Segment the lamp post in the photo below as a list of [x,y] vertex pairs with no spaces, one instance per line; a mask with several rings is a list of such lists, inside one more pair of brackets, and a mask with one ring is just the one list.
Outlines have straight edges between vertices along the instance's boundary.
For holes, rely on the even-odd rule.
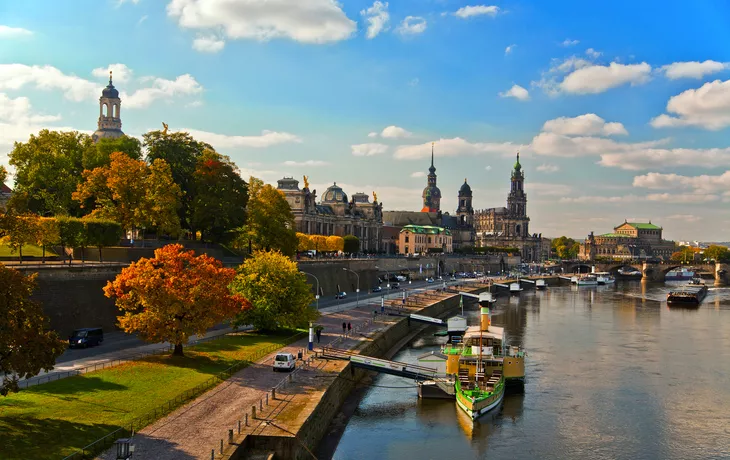
[[343,270],[351,272],[355,274],[357,278],[356,300],[356,307],[359,307],[359,290],[360,292],[359,285],[359,274],[356,272],[347,268],[343,267]]
[[319,286],[319,282],[318,278],[314,275],[310,273],[302,271],[299,272],[310,276],[311,276],[315,279],[317,284],[316,287],[316,293],[315,297],[316,301],[316,307],[318,311],[319,309],[319,303],[320,293]]

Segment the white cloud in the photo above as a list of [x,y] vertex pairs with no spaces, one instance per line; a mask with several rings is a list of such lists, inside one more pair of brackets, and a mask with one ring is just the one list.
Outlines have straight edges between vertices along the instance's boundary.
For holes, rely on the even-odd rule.
[[419,171],[411,173],[410,177],[415,178],[421,178],[426,176],[425,172]]
[[459,9],[454,13],[454,15],[463,19],[476,16],[487,15],[492,17],[496,16],[500,12],[500,8],[496,6],[477,5],[475,6],[466,6]]
[[726,171],[725,173],[715,176],[710,175],[686,176],[675,174],[666,174],[651,172],[634,178],[633,183],[634,187],[653,189],[655,190],[668,189],[672,190],[679,189],[689,189],[693,190],[697,193],[721,193],[730,190],[730,171]]
[[529,100],[529,94],[528,90],[520,86],[515,84],[508,91],[499,93],[499,96],[504,98],[511,97],[523,101]]
[[325,161],[319,160],[308,160],[299,162],[297,161],[289,160],[284,162],[283,161],[283,165],[288,166],[302,167],[306,167],[311,166],[311,167],[322,166],[326,166],[331,163]]
[[579,40],[575,40],[567,39],[562,42],[562,46],[563,46],[567,47],[574,46],[580,43]]
[[368,137],[373,138],[378,137],[378,133],[376,132],[370,132],[368,135]]
[[563,135],[576,136],[586,136],[597,135],[601,136],[620,135],[627,135],[628,133],[623,125],[618,122],[612,122],[606,123],[604,119],[593,113],[589,113],[575,117],[562,117],[546,121],[543,126],[542,130],[546,132],[550,132]]
[[563,197],[558,201],[562,203],[574,203],[579,204],[583,203],[590,204],[603,204],[618,203],[620,204],[638,201],[641,198],[635,195],[617,196],[594,196],[583,195],[576,197]]
[[555,165],[549,164],[543,164],[536,167],[537,171],[549,173],[553,173],[559,171],[559,167]]
[[593,49],[594,48],[588,48],[585,53],[590,57],[593,59],[596,59],[602,55],[602,53]]
[[63,92],[65,98],[74,101],[92,100],[99,97],[101,86],[82,78],[72,75],[66,75],[57,68],[50,66],[30,66],[22,64],[0,64],[0,90],[17,90],[31,85],[45,91],[54,90],[59,90]]
[[485,170],[488,171],[492,170],[492,166],[488,165],[486,167],[485,165]]
[[648,63],[632,64],[625,65],[613,62],[607,66],[597,65],[593,65],[580,68],[567,75],[559,85],[559,89],[563,92],[574,94],[596,94],[601,93],[613,88],[629,83],[633,86],[647,82],[650,78],[651,71],[651,67]]
[[66,127],[56,127],[49,125],[61,119],[60,115],[48,115],[38,114],[33,111],[30,101],[27,97],[22,97],[12,98],[4,93],[0,93],[0,145],[5,146],[10,146],[17,141],[25,141],[29,138],[30,134],[34,134],[42,129],[47,128],[65,131],[73,130],[72,128]]
[[728,64],[710,60],[706,60],[702,62],[697,61],[681,62],[677,62],[663,66],[659,69],[664,73],[666,77],[672,80],[684,78],[689,78],[700,79],[707,75],[722,71],[728,68]]
[[115,64],[111,64],[106,67],[101,67],[93,69],[91,73],[95,77],[105,80],[109,78],[109,72],[112,71],[113,73],[113,78],[114,82],[119,83],[124,83],[128,82],[134,72],[124,64],[117,63]]
[[177,19],[179,27],[209,31],[222,31],[228,39],[251,39],[263,41],[279,38],[285,38],[304,43],[319,44],[341,41],[349,38],[356,32],[357,24],[347,17],[338,3],[333,0],[249,0],[241,2],[234,2],[230,0],[170,0],[167,6],[167,15]]
[[685,222],[692,223],[700,221],[702,219],[698,216],[697,216],[689,214],[675,214],[673,215],[665,216],[664,219],[671,220],[680,220]]
[[396,126],[392,125],[383,129],[380,135],[384,138],[407,138],[412,136],[412,133],[408,131],[403,128]]
[[196,50],[200,52],[209,53],[219,53],[224,47],[226,41],[214,35],[202,35],[200,34],[194,39],[192,47]]
[[552,96],[558,95],[560,90],[558,78],[575,70],[593,65],[591,61],[582,57],[573,56],[563,59],[552,59],[551,64],[548,70],[543,72],[540,80],[531,82],[531,86],[540,88],[546,93]]
[[27,29],[18,27],[12,27],[4,25],[0,25],[0,38],[4,38],[9,39],[21,37],[29,36],[33,35],[33,32]]
[[[510,142],[502,143],[471,143],[459,137],[448,139],[442,139],[435,141],[436,158],[467,155],[488,154],[510,154],[520,150],[520,146]],[[429,158],[431,154],[431,142],[417,145],[403,145],[396,148],[394,158],[405,160],[414,160],[418,159]]]
[[516,44],[511,44],[506,47],[504,52],[506,56],[507,55],[511,54],[517,46]]
[[707,203],[721,200],[720,196],[716,195],[699,193],[695,194],[680,194],[662,193],[660,194],[651,194],[647,195],[646,199],[653,202],[672,203],[680,204],[691,203]]
[[388,30],[388,25],[390,18],[388,10],[388,2],[382,2],[376,0],[370,8],[361,11],[360,14],[365,17],[366,21],[368,22],[368,26],[366,34],[367,39],[373,39],[382,32]]
[[262,131],[261,135],[255,136],[250,136],[228,135],[190,129],[181,129],[180,131],[187,132],[197,139],[210,144],[217,149],[246,147],[255,148],[263,148],[286,143],[301,143],[302,139],[296,135],[284,132],[278,132],[266,130]]
[[706,203],[719,201],[721,197],[717,195],[707,194],[677,194],[663,193],[661,194],[651,194],[644,196],[631,195],[617,196],[592,196],[584,195],[577,197],[563,197],[558,201],[562,203],[593,204],[623,204],[635,202],[650,202],[648,203],[660,202],[666,204],[683,204]]
[[374,143],[365,143],[363,144],[351,145],[352,155],[355,156],[373,156],[383,154],[388,151],[388,146],[384,144]]
[[665,111],[677,115],[673,116],[665,114],[660,115],[651,121],[651,125],[656,128],[687,126],[696,126],[711,130],[718,130],[730,125],[730,80],[724,81],[717,80],[706,83],[697,89],[690,89],[670,98]]
[[730,166],[730,148],[694,149],[680,148],[666,149],[641,147],[640,144],[618,144],[623,146],[623,152],[609,153],[603,153],[599,164],[608,167],[615,167],[626,170],[639,170],[656,168],[693,167],[700,165],[707,168]]
[[163,99],[170,99],[177,96],[198,94],[202,92],[203,88],[190,74],[179,76],[174,80],[150,77],[145,79],[153,84],[149,87],[139,89],[128,95],[124,94],[119,96],[124,99],[124,103],[127,108],[143,108],[147,107],[156,100]]
[[416,16],[407,16],[400,24],[397,28],[396,31],[402,35],[416,35],[422,33],[426,30],[427,26],[427,22],[425,18]]

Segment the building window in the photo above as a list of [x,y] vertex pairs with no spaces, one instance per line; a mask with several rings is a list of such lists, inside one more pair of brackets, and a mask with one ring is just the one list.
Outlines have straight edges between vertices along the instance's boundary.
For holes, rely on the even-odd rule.
[[409,238],[408,234],[406,234],[405,239],[405,243],[408,243],[409,242]]

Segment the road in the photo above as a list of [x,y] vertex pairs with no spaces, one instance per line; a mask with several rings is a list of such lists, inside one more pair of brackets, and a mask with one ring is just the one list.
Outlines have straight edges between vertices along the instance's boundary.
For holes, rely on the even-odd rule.
[[[386,283],[382,284],[383,291],[374,293],[362,288],[359,297],[361,302],[364,300],[371,302],[375,299],[379,300],[384,295],[397,293],[400,296],[404,290],[421,289],[428,287],[439,288],[439,282],[442,286],[443,282],[437,280],[433,283],[428,283],[424,280],[414,281],[409,285],[407,281],[403,282],[399,282],[400,289],[386,289]],[[347,292],[347,298],[343,299],[335,299],[333,295],[319,299],[319,310],[326,309],[331,307],[340,306],[353,302],[353,308],[357,297],[356,292]],[[389,295],[390,299],[394,297]]]

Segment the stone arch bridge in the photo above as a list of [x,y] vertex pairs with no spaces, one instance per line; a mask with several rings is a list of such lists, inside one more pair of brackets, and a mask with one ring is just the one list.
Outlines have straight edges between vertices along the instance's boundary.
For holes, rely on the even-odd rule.
[[676,263],[651,263],[647,262],[639,263],[622,263],[618,262],[606,263],[574,262],[563,262],[561,266],[565,274],[576,273],[590,273],[595,266],[595,272],[608,272],[616,274],[620,268],[626,268],[631,267],[641,272],[644,280],[655,282],[663,282],[667,273],[674,269],[684,267],[691,268],[696,272],[714,274],[715,285],[725,285],[730,284],[730,264],[723,263],[697,264],[689,266]]

